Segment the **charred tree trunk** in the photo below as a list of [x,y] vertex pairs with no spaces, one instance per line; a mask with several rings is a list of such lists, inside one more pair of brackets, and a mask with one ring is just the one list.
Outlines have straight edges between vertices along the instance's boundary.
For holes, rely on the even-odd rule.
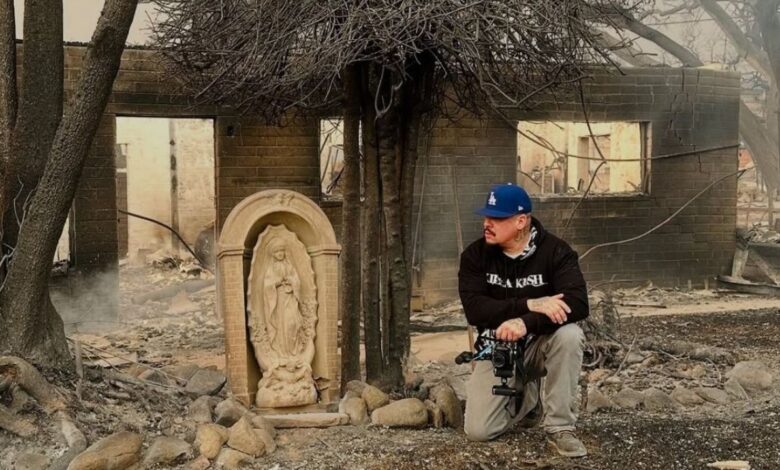
[[21,223],[18,219],[23,218],[31,196],[35,190],[43,173],[56,132],[61,120],[63,107],[64,65],[62,2],[53,2],[26,0],[24,19],[24,43],[22,53],[22,65],[23,77],[21,81],[17,118],[10,145],[12,155],[9,171],[11,184],[7,185],[6,200],[8,204],[4,221],[3,243],[7,246],[16,246]]
[[[367,381],[384,387],[396,387],[402,385],[404,368],[409,354],[409,324],[411,281],[410,265],[411,261],[412,211],[415,172],[420,132],[424,116],[430,105],[427,95],[433,70],[433,62],[420,61],[415,58],[407,71],[405,83],[399,88],[393,89],[389,71],[371,70],[364,74],[363,98],[365,197],[363,208],[363,301],[365,332]],[[383,112],[378,116],[377,103]]]
[[364,63],[361,69],[361,99],[363,110],[363,168],[365,189],[362,210],[362,227],[363,231],[362,250],[362,303],[364,327],[364,340],[366,355],[366,381],[373,384],[380,384],[384,373],[384,361],[382,333],[382,319],[380,299],[380,250],[381,228],[379,167],[377,157],[375,123],[376,115],[370,89],[370,67]]
[[352,65],[345,71],[343,83],[345,100],[344,125],[344,167],[342,177],[343,196],[341,241],[343,249],[340,260],[341,276],[341,286],[340,307],[342,322],[342,356],[341,381],[343,390],[349,380],[360,380],[360,330],[361,258],[360,235],[360,191],[359,133],[360,123],[360,91],[357,65]]
[[388,385],[401,385],[403,381],[403,368],[408,354],[409,286],[404,243],[403,214],[401,196],[400,174],[403,152],[398,144],[400,140],[401,121],[400,110],[390,84],[392,80],[388,77],[379,87],[382,105],[389,106],[382,116],[377,119],[377,150],[382,188],[381,194],[386,248],[385,262],[388,275],[388,333],[389,339],[384,379]]
[[83,71],[71,102],[58,128],[43,175],[29,205],[23,227],[19,234],[13,261],[0,296],[0,310],[5,327],[14,332],[2,346],[3,351],[18,355],[38,364],[69,368],[71,362],[61,322],[48,297],[48,277],[57,243],[74,196],[82,168],[109,97],[114,79],[118,70],[124,45],[136,8],[137,0],[108,0],[104,8],[86,54]]
[[[17,108],[16,60],[14,0],[1,0],[0,5],[0,241],[2,241],[3,216],[7,202],[6,193],[9,186],[10,164],[11,158],[10,147],[12,139],[12,132],[15,125]],[[4,278],[5,270],[5,265],[0,263],[0,281]],[[0,248],[0,258],[2,258],[2,248]]]

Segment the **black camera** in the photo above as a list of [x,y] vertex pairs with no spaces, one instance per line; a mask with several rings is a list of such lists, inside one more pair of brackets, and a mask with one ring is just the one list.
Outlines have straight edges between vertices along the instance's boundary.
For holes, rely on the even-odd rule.
[[505,343],[497,343],[493,350],[491,357],[491,361],[493,366],[495,376],[510,378],[514,375],[514,369],[516,360],[517,350],[513,345]]
[[454,359],[457,364],[467,363],[476,360],[491,360],[494,375],[501,379],[501,384],[493,386],[492,391],[494,395],[522,398],[522,385],[516,388],[508,386],[508,380],[515,376],[516,384],[523,384],[525,372],[523,363],[525,344],[525,339],[513,342],[502,341],[495,338],[495,331],[488,331],[480,335],[476,345],[479,352],[475,355],[467,351],[461,353]]

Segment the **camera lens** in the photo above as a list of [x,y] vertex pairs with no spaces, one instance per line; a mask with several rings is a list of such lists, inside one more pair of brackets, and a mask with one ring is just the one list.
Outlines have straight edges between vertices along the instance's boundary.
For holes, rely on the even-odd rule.
[[492,362],[494,367],[499,369],[505,367],[507,364],[507,357],[503,351],[496,351],[493,355]]

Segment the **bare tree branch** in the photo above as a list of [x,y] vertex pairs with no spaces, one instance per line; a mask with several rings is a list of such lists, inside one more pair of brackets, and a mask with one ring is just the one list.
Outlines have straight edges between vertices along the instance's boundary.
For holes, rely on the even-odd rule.
[[[739,131],[746,144],[751,150],[756,162],[769,187],[776,188],[780,187],[780,164],[779,160],[780,152],[777,140],[772,138],[772,134],[755,114],[740,100]],[[653,34],[653,29],[642,24],[643,28],[632,28],[633,32],[643,32],[639,36],[654,42],[660,47],[673,55],[682,52],[683,56],[677,57],[680,61],[692,66],[700,66],[704,63],[691,52],[676,43],[670,38],[661,34]],[[624,54],[620,56],[630,64],[636,66],[655,65],[648,62],[647,56],[636,56],[632,54]],[[658,38],[660,42],[653,40]]]
[[643,67],[661,66],[663,64],[651,55],[642,51],[635,46],[632,41],[625,39],[616,37],[604,30],[594,30],[594,40],[602,47],[612,53],[632,66]]
[[612,9],[614,10],[602,10],[602,12],[610,17],[614,24],[654,43],[669,53],[680,61],[684,66],[695,67],[703,65],[702,61],[692,52],[661,32],[651,27],[644,24],[635,18],[630,11]]
[[[582,64],[600,60],[590,37],[587,2],[566,2],[515,0],[501,2],[452,0],[415,0],[400,2],[389,0],[328,0],[291,2],[280,0],[260,0],[251,4],[239,0],[207,1],[156,0],[163,19],[155,25],[156,45],[164,51],[171,67],[187,88],[196,91],[202,99],[233,106],[243,110],[262,110],[272,119],[292,109],[307,111],[331,108],[339,102],[342,87],[338,84],[348,64],[372,62],[381,65],[380,75],[392,81],[391,90],[396,90],[410,78],[407,66],[428,51],[435,62],[435,83],[448,85],[453,99],[465,109],[478,111],[476,104],[484,104],[491,99],[503,103],[521,103],[530,93],[548,83],[561,83],[583,76]],[[379,117],[392,100],[383,102],[375,93],[375,107]],[[614,2],[610,0],[592,0],[592,4],[605,6]],[[446,87],[434,85],[433,90],[440,94]]]
[[759,72],[768,77],[772,76],[770,64],[766,52],[756,47],[747,37],[729,14],[714,0],[697,0],[701,6],[719,26],[739,55],[750,65]]

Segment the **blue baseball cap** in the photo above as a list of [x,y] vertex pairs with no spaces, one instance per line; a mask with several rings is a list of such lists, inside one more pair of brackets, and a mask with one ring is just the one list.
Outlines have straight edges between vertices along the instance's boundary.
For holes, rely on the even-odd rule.
[[507,218],[519,214],[526,214],[532,212],[532,205],[531,200],[528,194],[523,188],[512,183],[506,183],[493,186],[488,195],[484,207],[476,211],[476,213],[486,217],[499,218]]

